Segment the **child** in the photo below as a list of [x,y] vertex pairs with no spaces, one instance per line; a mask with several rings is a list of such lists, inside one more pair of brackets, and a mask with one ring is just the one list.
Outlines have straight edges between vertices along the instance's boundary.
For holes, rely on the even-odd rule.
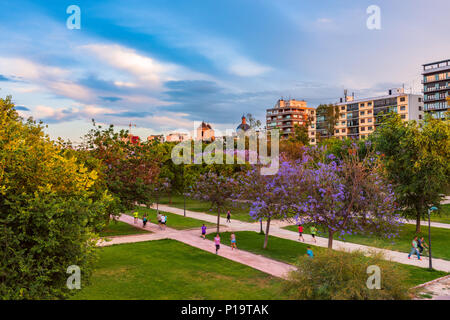
[[231,246],[232,250],[235,249],[237,249],[236,241],[236,237],[234,233],[232,233],[231,236]]
[[137,224],[139,214],[136,210],[133,214],[134,216],[134,224]]
[[205,241],[206,237],[206,227],[204,223],[202,227],[201,226],[202,236]]
[[308,245],[306,253],[309,258],[313,258],[314,255],[313,252],[309,246]]
[[313,226],[312,225],[310,229],[312,237],[315,243],[317,242],[315,237],[317,230],[317,228]]
[[218,254],[218,250],[220,249],[220,237],[218,233],[214,239],[216,251],[216,254]]
[[298,226],[299,238],[299,242],[301,238],[304,243],[305,241],[302,235],[303,233],[303,227],[301,224]]

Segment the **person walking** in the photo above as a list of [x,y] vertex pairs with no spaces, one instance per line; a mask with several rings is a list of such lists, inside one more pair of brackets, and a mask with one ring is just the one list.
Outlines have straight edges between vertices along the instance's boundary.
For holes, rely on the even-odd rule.
[[231,236],[231,246],[232,250],[235,249],[237,250],[236,239],[236,237],[234,233],[232,233]]
[[161,215],[161,226],[165,231],[166,221],[166,217],[165,215]]
[[137,224],[138,220],[139,213],[136,211],[133,213],[134,217],[134,224]]
[[410,252],[408,256],[408,259],[410,259],[411,255],[416,254],[419,261],[420,259],[421,261],[420,254],[420,253],[418,249],[418,238],[419,237],[415,236],[412,241],[411,245],[412,247]]
[[313,258],[314,257],[313,250],[312,252],[311,247],[308,246],[306,251],[306,255],[310,258]]
[[218,233],[214,239],[215,246],[216,250],[216,254],[218,254],[218,250],[220,249],[220,237]]
[[203,226],[201,228],[202,236],[205,241],[206,238],[206,229],[207,229],[204,223]]
[[143,226],[145,229],[147,222],[147,214],[144,214],[143,217]]
[[230,223],[231,223],[231,215],[229,209],[227,212],[227,222]]
[[301,224],[298,226],[299,238],[299,242],[300,240],[301,239],[304,243],[305,241],[302,234],[303,234],[303,226]]
[[315,237],[317,232],[317,228],[315,226],[311,226],[310,229],[311,235],[315,243],[317,242]]
[[161,220],[162,218],[160,213],[158,212],[157,216],[158,224],[159,228],[162,229]]
[[426,244],[423,236],[418,239],[418,245],[419,253],[422,254],[424,250],[424,248],[427,248],[428,250],[428,245]]

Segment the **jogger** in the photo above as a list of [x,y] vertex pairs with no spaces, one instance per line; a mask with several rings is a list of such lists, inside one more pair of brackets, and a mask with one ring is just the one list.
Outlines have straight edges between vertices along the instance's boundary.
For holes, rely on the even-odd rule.
[[231,246],[232,250],[235,249],[237,249],[236,241],[236,237],[234,233],[232,233],[231,236]]
[[227,222],[231,223],[231,215],[229,209],[227,212]]
[[205,241],[206,237],[206,226],[203,224],[202,228],[201,226],[202,236]]
[[218,250],[220,249],[220,237],[218,233],[214,239],[216,251],[216,254],[218,254]]
[[133,214],[134,216],[134,223],[137,224],[139,214],[136,210]]
[[315,226],[311,226],[310,229],[311,235],[315,243],[316,241],[317,243],[315,236],[317,232],[317,228]]
[[299,238],[299,242],[300,240],[301,239],[304,243],[305,241],[302,234],[303,234],[303,226],[301,224],[298,226]]

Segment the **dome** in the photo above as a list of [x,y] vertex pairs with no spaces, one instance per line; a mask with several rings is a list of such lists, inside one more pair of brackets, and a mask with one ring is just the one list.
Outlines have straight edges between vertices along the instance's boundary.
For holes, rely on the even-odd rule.
[[245,123],[241,123],[237,128],[236,131],[237,131],[241,130],[246,131],[250,129],[250,126],[249,125]]

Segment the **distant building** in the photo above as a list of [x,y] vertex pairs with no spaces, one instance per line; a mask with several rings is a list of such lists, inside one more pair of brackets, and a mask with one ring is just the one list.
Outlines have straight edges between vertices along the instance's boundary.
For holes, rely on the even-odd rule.
[[266,126],[267,130],[276,128],[280,129],[280,137],[286,138],[294,132],[294,125],[303,125],[308,126],[308,132],[314,132],[314,124],[308,125],[309,123],[313,123],[315,118],[315,109],[313,108],[307,107],[307,101],[292,99],[289,100],[279,99],[273,109],[267,109],[266,114]]
[[246,131],[250,129],[250,124],[249,126],[246,122],[246,118],[244,114],[241,119],[241,125],[240,123],[236,129],[236,132],[243,131],[245,132]]
[[147,137],[147,141],[153,141],[155,140],[161,142],[161,143],[164,142],[164,135],[151,135]]
[[434,118],[443,119],[445,112],[449,110],[449,106],[447,102],[447,98],[450,97],[450,59],[446,60],[425,64],[423,66],[423,78],[424,108],[424,112],[431,113]]
[[215,140],[215,136],[214,131],[211,126],[212,125],[205,123],[203,120],[202,122],[198,128],[197,127],[197,131],[196,140],[207,141],[213,141]]
[[[370,98],[355,100],[354,96],[350,97],[341,98],[340,102],[336,104],[338,108],[339,115],[333,136],[342,139],[346,138],[359,139],[363,139],[373,132],[379,124],[382,116],[390,112],[398,113],[403,121],[413,120],[419,120],[423,119],[424,109],[422,96],[415,94],[406,94],[402,88],[388,90],[388,95]],[[325,121],[321,115],[317,115],[316,126],[317,131],[313,136],[321,129],[321,123]],[[313,145],[317,141],[311,141]]]
[[165,138],[166,142],[180,142],[185,141],[190,139],[188,134],[186,133],[169,133]]
[[139,144],[140,142],[140,137],[135,135],[129,134],[128,135],[128,136],[124,138],[122,138],[122,141],[130,143],[131,142],[133,144]]

